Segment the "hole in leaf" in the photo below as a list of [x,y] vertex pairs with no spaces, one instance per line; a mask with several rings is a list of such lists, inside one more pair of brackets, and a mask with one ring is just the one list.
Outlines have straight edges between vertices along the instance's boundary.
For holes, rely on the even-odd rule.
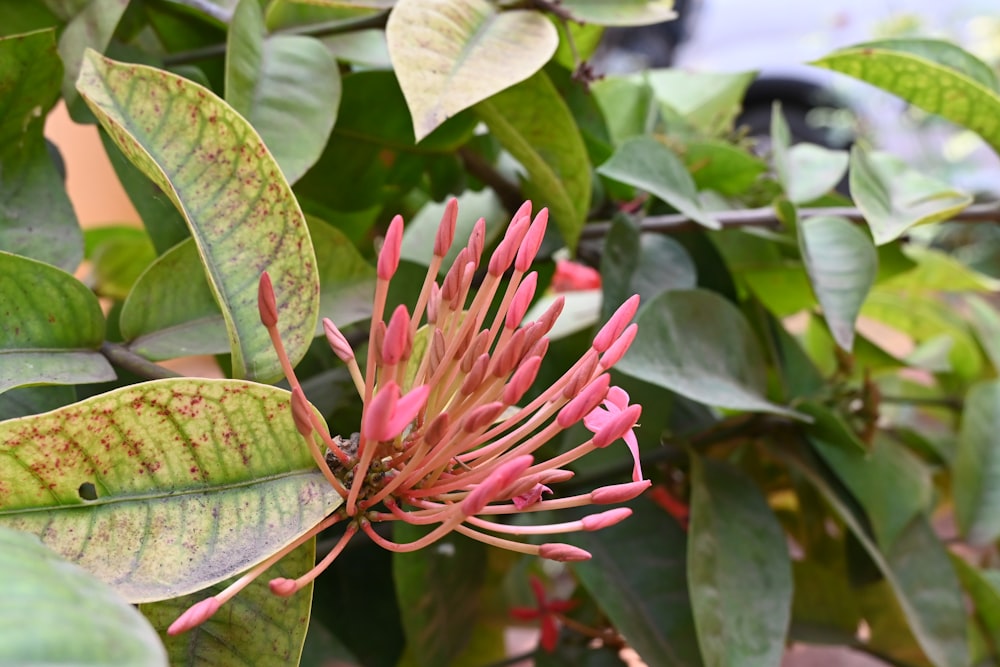
[[90,482],[86,482],[81,484],[78,490],[78,494],[82,500],[89,501],[97,500],[98,496],[96,488],[94,484]]

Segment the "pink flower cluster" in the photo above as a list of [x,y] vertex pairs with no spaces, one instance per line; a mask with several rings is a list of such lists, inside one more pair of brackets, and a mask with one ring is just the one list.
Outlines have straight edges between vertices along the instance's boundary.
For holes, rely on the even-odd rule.
[[[608,527],[630,515],[628,507],[600,511],[578,520],[548,525],[512,525],[483,517],[593,505],[617,504],[635,497],[650,485],[642,476],[634,432],[641,411],[620,388],[611,386],[608,371],[625,353],[636,335],[637,295],[626,301],[600,330],[586,353],[561,377],[522,406],[521,401],[533,385],[549,345],[547,335],[564,307],[561,296],[535,321],[522,322],[537,288],[537,273],[529,271],[547,227],[547,208],[532,216],[529,201],[518,210],[485,266],[483,282],[473,291],[473,280],[480,268],[485,244],[485,223],[481,218],[440,284],[439,270],[454,241],[458,203],[451,199],[439,227],[428,272],[413,311],[400,305],[384,320],[387,291],[399,264],[404,221],[398,216],[391,222],[377,261],[377,279],[368,352],[363,372],[347,339],[330,320],[323,320],[327,338],[336,355],[346,364],[364,404],[357,452],[342,446],[345,441],[331,436],[305,397],[277,334],[277,309],[268,276],[262,275],[259,294],[261,319],[270,334],[292,388],[292,415],[319,468],[344,499],[342,507],[289,547],[256,566],[226,590],[191,607],[168,630],[174,635],[204,622],[225,602],[291,549],[337,521],[348,522],[341,541],[313,570],[297,579],[274,579],[269,586],[276,595],[291,595],[313,580],[360,530],[384,548],[400,553],[423,548],[454,531],[491,545],[559,561],[587,560],[589,552],[563,542],[526,543],[510,537],[557,534]],[[566,466],[590,452],[624,438],[634,459],[633,481],[563,498],[543,499],[552,485],[574,476]],[[562,431],[581,421],[594,434],[586,441],[553,458],[536,460],[536,452]],[[397,544],[373,529],[374,522],[397,521],[436,526],[415,542]],[[488,317],[505,279],[507,283],[493,317]]]

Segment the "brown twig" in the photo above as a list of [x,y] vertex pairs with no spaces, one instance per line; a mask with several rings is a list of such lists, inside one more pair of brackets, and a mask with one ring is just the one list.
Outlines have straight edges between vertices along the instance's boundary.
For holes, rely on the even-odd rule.
[[180,375],[168,369],[158,365],[136,354],[121,344],[106,341],[100,346],[100,351],[112,365],[147,379],[159,379],[181,377]]

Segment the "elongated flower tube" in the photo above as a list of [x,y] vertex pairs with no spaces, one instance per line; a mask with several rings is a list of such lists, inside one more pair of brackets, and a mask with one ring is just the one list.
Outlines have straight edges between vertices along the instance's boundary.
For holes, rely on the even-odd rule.
[[[642,407],[628,404],[628,394],[610,384],[609,368],[624,355],[635,336],[638,296],[627,300],[600,330],[591,348],[560,377],[526,401],[548,351],[548,335],[563,307],[561,296],[535,321],[523,321],[537,288],[537,275],[530,270],[547,227],[547,208],[532,216],[530,201],[519,208],[490,258],[484,258],[485,224],[481,219],[441,280],[443,261],[454,241],[458,205],[453,199],[446,207],[422,289],[412,312],[402,305],[386,313],[386,296],[399,262],[404,224],[399,216],[392,221],[380,251],[367,357],[360,364],[347,340],[332,321],[324,320],[324,332],[336,356],[345,364],[364,404],[358,435],[348,440],[331,436],[301,390],[277,332],[278,310],[267,274],[261,277],[259,295],[262,324],[267,328],[292,389],[291,417],[324,476],[344,499],[342,507],[294,543],[253,568],[227,590],[187,611],[168,629],[173,635],[202,623],[227,600],[285,554],[335,522],[348,522],[338,545],[312,570],[296,579],[271,580],[271,592],[287,597],[310,583],[358,532],[395,553],[424,548],[454,531],[491,545],[556,561],[588,560],[587,551],[562,542],[526,542],[519,538],[601,529],[625,519],[631,510],[602,507],[635,498],[650,485],[642,476],[634,433]],[[566,467],[593,450],[624,439],[634,462],[633,481],[567,497],[556,497],[551,487],[573,476]],[[602,505],[584,519],[546,525],[503,522],[502,516],[590,505]],[[539,457],[540,447],[581,421],[594,433],[591,438],[551,459]],[[397,544],[372,527],[374,522],[399,521],[432,527],[424,536],[411,543]],[[481,269],[486,272],[478,289],[472,290],[473,279]]]

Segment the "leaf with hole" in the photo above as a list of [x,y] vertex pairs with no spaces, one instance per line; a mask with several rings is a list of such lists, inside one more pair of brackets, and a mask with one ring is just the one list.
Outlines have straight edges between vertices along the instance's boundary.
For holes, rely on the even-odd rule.
[[459,3],[442,0],[399,0],[390,14],[386,29],[389,53],[412,116],[415,137],[420,141],[449,117],[532,76],[552,57],[558,44],[558,34],[553,24],[540,12],[525,10],[500,11],[494,4],[485,0],[469,0]]
[[201,380],[184,378],[133,385],[46,413],[0,423],[0,525],[39,535],[47,546],[109,583],[130,602],[152,601],[187,594],[240,572],[278,551],[339,507],[341,500],[317,469],[291,418],[289,392],[273,387],[234,380]]
[[175,75],[148,67],[118,63],[90,51],[85,57],[77,87],[121,151],[168,195],[187,220],[212,290],[225,318],[235,376],[270,381],[283,375],[266,330],[260,324],[257,302],[257,287],[260,274],[268,270],[273,281],[280,315],[278,327],[293,364],[303,357],[315,331],[319,302],[319,284],[316,261],[304,217],[279,167],[254,130],[235,111],[207,89]]

